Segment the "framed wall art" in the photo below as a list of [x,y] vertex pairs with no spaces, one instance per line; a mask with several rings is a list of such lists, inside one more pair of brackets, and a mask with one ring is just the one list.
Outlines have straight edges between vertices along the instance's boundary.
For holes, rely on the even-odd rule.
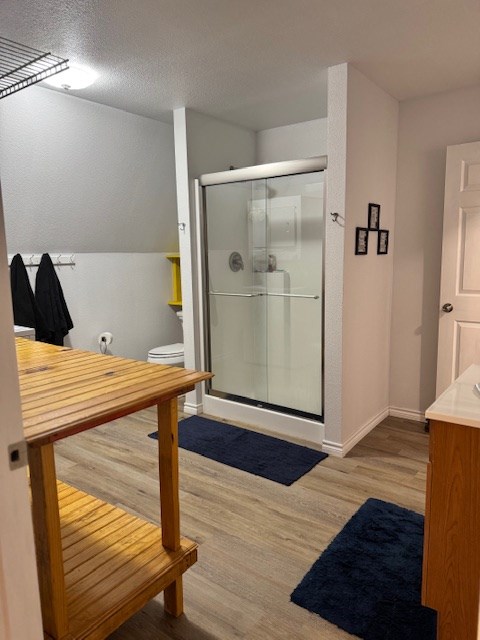
[[389,232],[388,230],[378,230],[377,250],[377,254],[384,255],[388,254]]
[[366,255],[368,252],[368,241],[369,229],[361,227],[356,227],[355,248],[355,255]]
[[379,230],[380,224],[380,205],[373,203],[369,203],[368,208],[368,229],[376,231]]

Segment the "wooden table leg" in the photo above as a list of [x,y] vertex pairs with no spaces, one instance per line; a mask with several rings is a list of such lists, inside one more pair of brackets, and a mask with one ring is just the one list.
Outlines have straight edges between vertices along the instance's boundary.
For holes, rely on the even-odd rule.
[[[176,551],[180,548],[179,486],[178,455],[178,420],[177,397],[158,405],[158,432],[159,454],[160,498],[162,534],[163,544],[165,548]],[[182,578],[181,576],[164,590],[164,607],[166,611],[176,617],[180,616],[183,612],[183,597]]]
[[44,629],[53,639],[60,639],[68,636],[68,620],[67,611],[59,512],[53,444],[49,444],[39,447],[28,447],[32,501],[32,513],[34,530],[43,622]]

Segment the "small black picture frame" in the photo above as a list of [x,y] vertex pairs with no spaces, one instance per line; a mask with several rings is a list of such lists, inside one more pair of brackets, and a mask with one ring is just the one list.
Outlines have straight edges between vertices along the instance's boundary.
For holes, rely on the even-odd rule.
[[368,229],[376,231],[380,229],[380,205],[375,203],[368,203]]
[[368,252],[368,243],[369,229],[362,227],[356,227],[355,246],[355,255],[366,255]]
[[377,255],[384,255],[388,254],[389,234],[389,230],[378,230],[377,249]]

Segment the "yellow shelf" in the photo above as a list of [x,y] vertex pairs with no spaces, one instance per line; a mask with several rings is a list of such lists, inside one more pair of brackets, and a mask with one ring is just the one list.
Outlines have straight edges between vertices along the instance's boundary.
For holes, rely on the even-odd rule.
[[180,253],[170,253],[166,254],[166,258],[171,262],[172,276],[172,299],[168,303],[169,305],[174,306],[182,306],[181,276],[180,269]]

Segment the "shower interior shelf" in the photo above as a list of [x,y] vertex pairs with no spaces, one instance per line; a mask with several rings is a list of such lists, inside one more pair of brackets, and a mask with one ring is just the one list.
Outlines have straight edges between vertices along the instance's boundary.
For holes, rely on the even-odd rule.
[[64,70],[68,69],[68,60],[13,41],[0,36],[0,99],[8,96]]

